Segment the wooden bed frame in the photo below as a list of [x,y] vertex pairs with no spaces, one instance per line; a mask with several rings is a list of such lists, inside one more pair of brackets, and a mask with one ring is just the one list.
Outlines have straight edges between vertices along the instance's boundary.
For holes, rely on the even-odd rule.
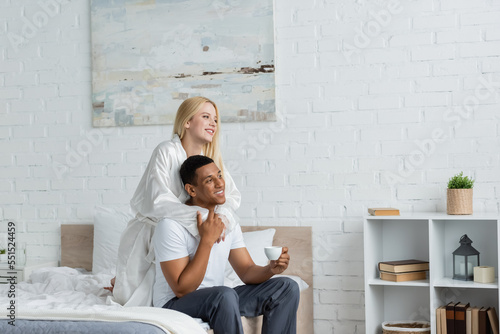
[[[242,231],[247,232],[267,229],[272,228],[276,229],[273,245],[288,246],[291,259],[289,267],[284,274],[300,276],[309,286],[309,288],[301,292],[300,304],[297,314],[297,333],[302,334],[306,334],[313,333],[313,281],[312,258],[312,232],[311,227],[258,226],[242,226]],[[92,271],[93,240],[94,230],[92,225],[61,225],[61,266],[66,266],[76,268],[83,268],[89,271]],[[259,334],[262,322],[261,316],[256,318],[244,318],[243,324],[245,333]]]

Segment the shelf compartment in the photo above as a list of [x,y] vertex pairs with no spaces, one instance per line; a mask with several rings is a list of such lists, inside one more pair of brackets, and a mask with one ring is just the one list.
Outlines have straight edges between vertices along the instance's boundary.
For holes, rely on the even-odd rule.
[[440,306],[445,305],[452,301],[455,302],[470,303],[470,306],[479,306],[477,307],[485,306],[498,308],[499,297],[497,291],[492,291],[489,289],[476,289],[453,287],[434,287],[435,294],[434,295],[435,300],[433,304],[436,308]]
[[376,285],[372,285],[367,288],[369,293],[376,298],[370,299],[370,305],[366,305],[371,311],[366,314],[367,322],[370,326],[366,328],[366,334],[382,333],[382,329],[381,324],[385,321],[396,321],[400,320],[421,321],[429,321],[430,317],[430,308],[429,310],[430,296],[428,286],[416,286]]
[[429,221],[418,219],[399,220],[391,219],[380,219],[379,217],[375,219],[367,218],[365,222],[365,241],[364,245],[365,249],[365,276],[369,278],[379,278],[378,263],[384,261],[390,261],[410,259],[416,259],[425,261],[429,261]]
[[497,273],[498,256],[497,221],[488,219],[479,219],[472,222],[467,220],[457,219],[440,219],[431,221],[431,254],[433,254],[430,263],[430,272],[432,281],[440,281],[445,278],[453,276],[453,251],[460,246],[459,241],[462,235],[467,234],[469,238],[473,241],[472,246],[480,252],[480,265],[493,266]]

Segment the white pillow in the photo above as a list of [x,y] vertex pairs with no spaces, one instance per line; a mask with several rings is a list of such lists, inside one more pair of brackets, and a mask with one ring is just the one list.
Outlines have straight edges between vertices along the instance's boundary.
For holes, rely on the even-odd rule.
[[265,254],[264,249],[265,247],[272,246],[274,236],[276,231],[274,228],[264,229],[266,230],[247,232],[243,233],[243,238],[247,249],[254,263],[260,266],[264,266],[268,264],[268,260]]
[[[274,234],[275,234],[276,230],[272,228],[264,230],[249,232],[244,232],[243,237],[246,247],[254,263],[260,266],[264,266],[268,264],[268,260],[264,252],[264,247],[272,246]],[[244,284],[235,272],[228,261],[226,265],[225,276],[225,280],[224,285],[233,288],[236,286]]]
[[127,224],[134,216],[130,213],[109,208],[97,207],[96,206],[94,214],[94,238],[93,263],[92,272],[95,274],[101,273],[115,275],[119,244],[121,235]]

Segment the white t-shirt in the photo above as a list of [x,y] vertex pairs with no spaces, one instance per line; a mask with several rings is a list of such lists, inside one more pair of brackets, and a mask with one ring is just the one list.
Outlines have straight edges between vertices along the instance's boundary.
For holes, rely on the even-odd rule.
[[[189,256],[190,261],[194,256],[200,241],[192,235],[181,225],[177,222],[170,219],[164,219],[158,222],[152,241],[154,246],[156,261],[156,277],[153,290],[153,305],[156,307],[161,307],[167,302],[175,296],[175,295],[166,280],[161,269],[160,262],[175,260]],[[229,255],[231,249],[241,248],[245,246],[240,226],[236,225],[233,231],[227,235],[224,242],[215,243],[211,250],[206,272],[203,280],[198,289],[224,285],[224,274],[226,265]]]

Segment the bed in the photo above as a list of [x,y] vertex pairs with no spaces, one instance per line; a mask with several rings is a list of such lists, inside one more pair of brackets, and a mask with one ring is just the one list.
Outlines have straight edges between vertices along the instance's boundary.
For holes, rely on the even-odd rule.
[[[150,307],[126,307],[110,302],[109,292],[101,288],[114,276],[104,273],[91,273],[96,258],[94,252],[94,225],[61,225],[61,267],[43,269],[33,273],[29,283],[21,283],[17,285],[18,295],[16,315],[16,329],[21,333],[37,332],[66,333],[140,333],[211,333],[207,325],[180,312]],[[272,242],[276,245],[285,245],[289,247],[292,260],[286,274],[302,278],[301,299],[298,312],[298,333],[313,333],[312,251],[311,246],[311,227],[242,227],[245,236],[254,235],[253,242],[262,243],[262,233],[269,235],[269,230],[275,230]],[[243,318],[244,330],[246,334],[260,333],[261,317],[255,318]],[[6,298],[8,287],[1,286],[0,291],[0,308],[11,301]],[[12,329],[7,320],[0,321],[0,332],[7,333]],[[249,252],[252,241],[248,241]],[[96,237],[103,238],[100,232]]]

